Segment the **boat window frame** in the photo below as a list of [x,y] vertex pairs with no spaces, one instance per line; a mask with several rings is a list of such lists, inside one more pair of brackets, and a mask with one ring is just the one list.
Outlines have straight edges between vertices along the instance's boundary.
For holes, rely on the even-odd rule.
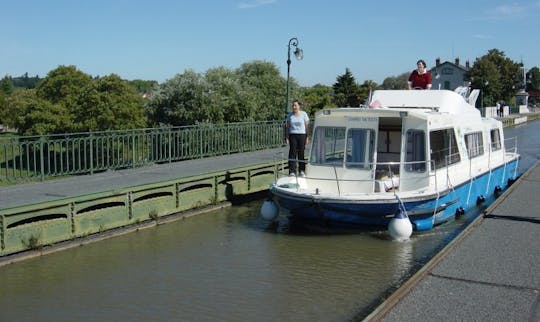
[[[427,165],[426,142],[426,131],[422,129],[408,129],[406,132],[405,161],[404,166],[405,171],[409,172],[420,173],[425,173],[427,170],[426,163]],[[423,151],[423,160],[409,160],[409,156],[414,154],[413,152],[409,152],[409,147],[410,145],[409,140],[409,136],[412,132],[419,132],[423,138],[422,146],[420,151]],[[413,147],[416,142],[413,138]],[[410,162],[420,162],[418,163],[408,163]],[[424,163],[419,163],[422,161]]]
[[[502,149],[501,135],[500,130],[499,128],[492,128],[494,129],[490,129],[491,151],[497,151]],[[494,133],[498,133],[496,135],[496,140],[494,140]]]
[[[429,132],[429,146],[430,158],[431,162],[434,167],[432,171],[452,165],[461,162],[461,154],[457,142],[456,133],[455,128],[449,127],[447,128],[443,128],[431,130]],[[443,138],[445,144],[448,143],[448,146],[441,150],[434,152],[433,149],[433,139],[432,135],[439,132],[444,132],[445,136]],[[434,158],[434,154],[437,152],[444,157],[440,158]],[[442,151],[447,150],[450,152],[454,151],[452,150],[455,149],[454,153],[449,153],[441,154]],[[448,142],[445,141],[449,138]]]
[[[343,167],[346,153],[347,128],[346,126],[330,126],[325,125],[321,126],[316,126],[313,130],[310,155],[309,162],[310,165],[320,166]],[[334,162],[326,162],[326,156],[325,158],[325,162],[314,162],[317,158],[313,156],[317,154],[319,130],[328,130],[326,129],[343,130],[343,143],[341,146],[342,156],[340,160],[336,158]],[[335,147],[339,146],[336,144],[334,147],[333,154],[339,153]],[[337,138],[336,142],[341,139]]]
[[[371,128],[347,127],[345,138],[345,149],[344,153],[345,161],[345,167],[349,169],[369,170],[373,169],[374,165],[375,145],[375,139],[376,133],[375,129]],[[349,159],[349,133],[356,130],[365,131],[369,133],[369,144],[370,146],[368,152],[368,160],[366,161],[352,163]],[[364,151],[367,145],[363,144]],[[367,161],[367,167],[365,166]]]
[[[483,156],[484,154],[484,143],[483,132],[481,131],[477,131],[473,132],[465,133],[463,137],[464,139],[468,157],[471,159]],[[472,141],[476,141],[480,143],[477,147],[471,146]]]

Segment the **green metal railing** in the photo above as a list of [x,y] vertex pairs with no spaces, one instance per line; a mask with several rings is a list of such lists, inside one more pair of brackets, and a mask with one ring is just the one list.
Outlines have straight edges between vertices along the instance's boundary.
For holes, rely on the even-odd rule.
[[0,137],[0,182],[13,182],[43,180],[49,177],[84,174],[91,174],[101,171],[136,167],[156,163],[163,163],[279,147],[283,144],[283,121],[233,123],[218,125],[205,125],[143,129],[119,131],[90,132],[40,136],[20,136]]

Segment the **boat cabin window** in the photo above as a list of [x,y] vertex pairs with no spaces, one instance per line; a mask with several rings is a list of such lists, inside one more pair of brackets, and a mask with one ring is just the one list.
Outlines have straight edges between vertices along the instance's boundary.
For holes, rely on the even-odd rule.
[[476,132],[472,133],[466,134],[464,136],[468,154],[470,159],[480,156],[484,154],[483,139],[482,132]]
[[455,135],[453,127],[452,129],[446,129],[440,130],[430,131],[430,149],[431,159],[435,166],[435,170],[460,161],[460,156]]
[[407,139],[405,165],[405,170],[412,172],[424,172],[426,169],[426,155],[425,136],[425,132],[421,130],[407,130]]
[[500,134],[499,129],[493,129],[490,131],[491,141],[491,147],[492,151],[500,150],[502,148]]
[[314,132],[313,139],[310,161],[311,164],[320,165],[342,166],[344,158],[345,138],[345,127],[316,127]]
[[372,167],[374,151],[375,131],[371,129],[349,129],[347,133],[346,158],[346,166],[349,168],[356,168],[369,169]]

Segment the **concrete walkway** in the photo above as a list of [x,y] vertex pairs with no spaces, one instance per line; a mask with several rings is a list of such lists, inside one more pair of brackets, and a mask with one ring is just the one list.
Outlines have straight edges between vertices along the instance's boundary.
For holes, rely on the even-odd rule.
[[288,147],[279,148],[199,159],[183,161],[138,168],[115,171],[109,171],[91,175],[77,176],[47,181],[0,187],[0,210],[20,206],[55,200],[124,188],[140,185],[154,183],[220,171],[233,169],[275,161],[287,156]]
[[521,177],[509,190],[487,209],[484,216],[478,217],[473,224],[400,288],[384,303],[369,316],[366,320],[401,321],[540,321],[540,161]]

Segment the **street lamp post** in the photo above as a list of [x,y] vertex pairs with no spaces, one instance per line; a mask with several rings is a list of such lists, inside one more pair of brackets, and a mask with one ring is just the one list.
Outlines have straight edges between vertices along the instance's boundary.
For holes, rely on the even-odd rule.
[[286,99],[285,112],[287,116],[290,107],[289,102],[289,93],[290,89],[289,85],[291,57],[291,46],[295,47],[294,55],[298,60],[302,60],[303,58],[303,51],[298,46],[298,40],[295,36],[289,40],[288,46],[287,71],[286,93]]

